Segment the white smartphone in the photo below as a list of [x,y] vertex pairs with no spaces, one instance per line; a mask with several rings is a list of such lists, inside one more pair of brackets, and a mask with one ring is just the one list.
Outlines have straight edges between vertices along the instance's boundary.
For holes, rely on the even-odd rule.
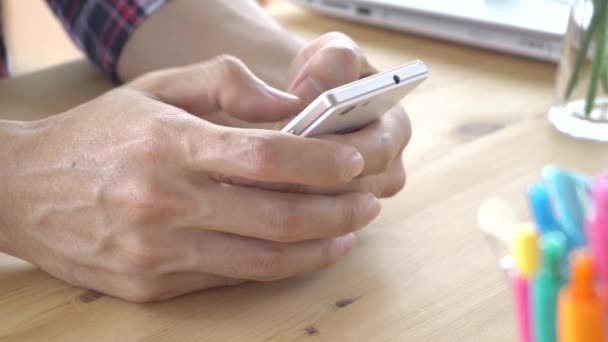
[[413,89],[427,77],[427,69],[424,63],[420,61],[415,61],[408,64],[358,80],[348,84],[326,91],[316,99],[280,131],[304,137],[325,134],[336,134],[354,131],[374,121],[400,102],[407,93]]

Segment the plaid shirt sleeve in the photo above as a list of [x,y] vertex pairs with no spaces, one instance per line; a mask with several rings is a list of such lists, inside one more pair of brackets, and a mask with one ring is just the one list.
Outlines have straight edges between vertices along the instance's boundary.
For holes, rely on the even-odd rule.
[[2,2],[0,0],[0,80],[4,77],[8,76],[8,66],[7,55],[5,45],[4,43],[3,24]]
[[132,33],[145,18],[170,0],[47,0],[48,4],[59,19],[74,41],[99,68],[113,81],[117,83],[120,81],[115,69],[117,60],[125,44]]

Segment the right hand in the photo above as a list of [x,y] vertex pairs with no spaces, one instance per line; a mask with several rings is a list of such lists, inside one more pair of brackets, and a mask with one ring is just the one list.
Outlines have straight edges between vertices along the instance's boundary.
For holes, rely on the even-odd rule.
[[370,222],[380,211],[378,200],[369,193],[347,193],[333,196],[276,192],[226,184],[222,179],[236,177],[266,182],[291,183],[315,186],[333,186],[350,181],[363,170],[363,159],[354,147],[336,142],[301,138],[273,131],[221,127],[205,121],[203,115],[222,110],[245,120],[270,120],[301,108],[299,100],[262,84],[236,59],[224,57],[206,63],[151,73],[63,114],[30,124],[4,163],[2,173],[8,191],[0,206],[0,230],[4,236],[3,251],[32,262],[53,275],[77,286],[88,288],[136,302],[161,300],[198,290],[239,283],[246,280],[270,281],[321,269],[335,263],[351,249],[355,241],[353,232]]

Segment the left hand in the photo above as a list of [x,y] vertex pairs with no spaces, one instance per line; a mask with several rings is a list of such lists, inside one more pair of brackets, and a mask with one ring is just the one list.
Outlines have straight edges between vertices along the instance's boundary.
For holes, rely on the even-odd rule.
[[[403,107],[397,105],[378,120],[357,131],[348,134],[319,136],[315,138],[330,140],[354,146],[364,156],[365,166],[360,176],[348,183],[337,187],[327,188],[312,187],[289,184],[262,184],[245,180],[235,180],[236,183],[266,188],[275,190],[333,194],[355,191],[363,191],[372,193],[379,197],[389,197],[395,195],[404,187],[406,177],[401,154],[411,138],[411,128],[409,118]],[[305,103],[309,103],[325,91],[376,73],[376,69],[370,65],[357,44],[343,34],[334,32],[323,35],[301,50],[292,63],[290,74],[290,84],[288,92],[297,96]],[[283,121],[281,126],[288,122],[290,118]]]

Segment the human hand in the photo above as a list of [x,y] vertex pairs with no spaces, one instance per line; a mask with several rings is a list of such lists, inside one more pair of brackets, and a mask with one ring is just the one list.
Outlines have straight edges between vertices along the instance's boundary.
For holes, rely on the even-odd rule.
[[0,250],[31,262],[57,277],[77,286],[88,288],[136,302],[161,300],[198,290],[253,280],[265,281],[279,279],[324,268],[336,262],[352,248],[355,241],[353,232],[370,222],[380,211],[378,200],[369,193],[360,192],[329,196],[314,194],[275,192],[226,184],[223,179],[237,177],[264,182],[302,184],[308,186],[333,187],[347,182],[362,172],[363,158],[352,146],[328,140],[306,139],[267,130],[245,130],[214,125],[196,116],[223,110],[245,120],[263,120],[298,107],[300,101],[261,83],[238,61],[228,56],[202,64],[154,72],[65,113],[24,126],[19,142],[4,157],[2,175],[6,192],[1,200],[0,231]]
[[[353,146],[364,156],[365,166],[360,177],[351,182],[332,189],[324,189],[305,187],[312,191],[326,193],[340,193],[346,191],[364,191],[373,193],[379,197],[389,197],[399,192],[405,186],[405,172],[402,160],[402,153],[411,138],[411,128],[408,115],[400,105],[392,109],[378,120],[359,130],[348,134],[336,135],[327,135],[320,138]],[[291,67],[291,84],[288,91],[301,98],[306,103],[310,102],[324,91],[371,75],[378,72],[370,64],[358,45],[344,34],[333,32],[325,35],[312,42],[297,55]]]
[[[335,194],[351,191],[362,191],[372,193],[379,197],[390,197],[399,192],[405,185],[405,172],[402,160],[402,153],[411,138],[411,126],[406,111],[400,106],[396,106],[378,120],[359,130],[348,134],[322,136],[317,138],[354,146],[364,157],[365,165],[360,176],[349,183],[330,187],[316,187],[294,184],[271,184],[237,179],[236,183],[276,190],[314,193]],[[377,72],[369,63],[359,47],[348,37],[339,33],[329,33],[312,42],[297,55],[291,67],[289,92],[301,98],[304,103],[309,103],[325,91],[373,74]],[[285,125],[290,118],[284,121],[279,126]]]

